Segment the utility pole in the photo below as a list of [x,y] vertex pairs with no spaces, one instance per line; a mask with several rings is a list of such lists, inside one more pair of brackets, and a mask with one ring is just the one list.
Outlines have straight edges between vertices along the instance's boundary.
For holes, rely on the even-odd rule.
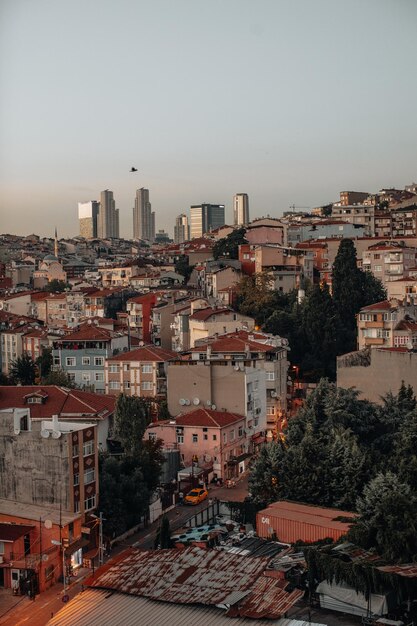
[[103,515],[101,511],[99,514],[99,525],[100,523],[99,530],[99,563],[101,566],[104,562],[104,556],[103,535]]

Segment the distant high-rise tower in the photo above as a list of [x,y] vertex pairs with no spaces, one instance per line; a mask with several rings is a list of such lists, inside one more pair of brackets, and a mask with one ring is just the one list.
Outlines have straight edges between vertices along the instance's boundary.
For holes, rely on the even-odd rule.
[[97,234],[99,238],[119,238],[119,210],[115,208],[115,202],[113,196],[113,192],[109,190],[105,190],[101,192],[100,199],[100,205],[98,219]]
[[98,226],[99,202],[95,201],[90,201],[86,202],[79,202],[78,205],[79,231],[81,237],[88,238],[96,238],[98,234],[97,228]]
[[59,254],[58,246],[58,242],[57,229],[55,226],[54,248],[54,254],[57,259]]
[[233,200],[233,204],[234,226],[246,226],[249,222],[249,201],[247,193],[239,193],[234,196]]
[[140,239],[153,242],[155,238],[155,213],[151,211],[151,204],[149,200],[149,190],[145,188],[141,188],[136,191],[135,204],[133,211],[133,239]]
[[191,239],[203,236],[203,234],[225,225],[225,206],[212,204],[203,203],[205,204],[191,206],[190,211],[190,219],[191,223],[190,230]]
[[190,229],[188,221],[188,217],[183,213],[176,218],[174,230],[174,243],[179,244],[189,240],[190,238]]

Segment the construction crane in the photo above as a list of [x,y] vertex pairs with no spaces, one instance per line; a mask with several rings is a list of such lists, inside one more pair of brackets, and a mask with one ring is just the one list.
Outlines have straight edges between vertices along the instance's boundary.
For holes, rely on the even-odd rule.
[[304,209],[309,209],[312,207],[301,206],[297,206],[294,204],[293,204],[289,206],[289,209],[291,209],[293,213],[297,208],[297,210]]

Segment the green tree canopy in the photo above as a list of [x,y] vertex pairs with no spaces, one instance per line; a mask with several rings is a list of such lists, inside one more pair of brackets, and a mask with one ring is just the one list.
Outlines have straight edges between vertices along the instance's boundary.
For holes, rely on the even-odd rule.
[[36,365],[39,373],[39,377],[42,382],[50,375],[52,367],[53,361],[52,352],[52,348],[48,347],[44,347],[41,354],[36,361]]
[[44,288],[44,290],[53,293],[61,293],[65,291],[67,289],[71,287],[69,284],[64,281],[58,280],[59,279],[54,279],[48,283]]
[[216,242],[213,248],[213,258],[216,259],[223,258],[238,259],[239,253],[239,246],[248,242],[245,238],[246,228],[240,228],[232,231],[230,234]]
[[29,385],[34,385],[36,377],[36,365],[32,358],[26,352],[12,362],[9,374],[14,384]]
[[48,375],[42,379],[42,384],[49,385],[55,385],[67,388],[68,389],[77,389],[77,384],[73,380],[69,378],[67,372],[60,368],[49,371]]
[[193,266],[189,264],[189,257],[185,255],[181,255],[178,259],[175,264],[175,272],[184,276],[185,284],[187,284],[193,270]]
[[134,455],[141,449],[143,436],[147,427],[151,420],[151,408],[149,402],[142,398],[137,396],[129,396],[125,394],[120,394],[117,399],[115,411],[115,435],[122,445],[127,455]]

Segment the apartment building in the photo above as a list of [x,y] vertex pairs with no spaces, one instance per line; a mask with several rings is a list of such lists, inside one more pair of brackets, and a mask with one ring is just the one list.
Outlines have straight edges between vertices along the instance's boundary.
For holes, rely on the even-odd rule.
[[416,270],[417,247],[410,247],[393,242],[391,243],[385,242],[371,245],[362,254],[362,268],[373,273],[383,284],[396,280],[409,277],[412,272]]
[[234,360],[223,355],[218,358],[211,358],[210,349],[200,353],[194,352],[186,358],[170,361],[167,368],[168,388],[168,408],[171,415],[176,416],[180,413],[186,413],[198,407],[210,408],[214,410],[226,411],[245,416],[245,427],[252,436],[266,432],[266,374],[264,370],[256,367],[255,359]]
[[105,365],[105,393],[116,396],[122,393],[129,395],[150,398],[155,398],[161,400],[166,399],[167,391],[167,361],[178,357],[174,352],[152,345],[148,345],[118,355],[107,359]]
[[286,293],[299,288],[303,280],[313,282],[313,276],[314,260],[310,251],[273,245],[261,245],[255,247],[255,273],[267,272],[273,280],[273,288]]
[[249,316],[245,316],[228,307],[209,307],[195,311],[189,317],[190,348],[194,347],[198,341],[216,334],[223,334],[241,330],[252,330],[255,325],[255,320]]
[[53,342],[53,368],[65,370],[70,379],[82,388],[86,388],[97,393],[105,393],[105,388],[104,368],[106,359],[128,348],[129,340],[127,335],[102,328],[93,324],[86,323],[73,332]]
[[209,354],[210,359],[224,359],[231,360],[238,364],[249,360],[255,368],[265,371],[267,436],[271,437],[283,428],[287,407],[288,343],[286,339],[260,332],[241,330],[220,336],[211,336],[207,339],[197,341],[195,347],[190,351],[194,359],[202,359]]
[[344,222],[348,222],[354,225],[364,226],[364,234],[367,236],[375,236],[375,205],[359,205],[355,204],[349,205],[342,205],[338,203],[333,205],[332,212],[332,218],[340,220]]
[[368,347],[393,347],[396,345],[403,345],[401,340],[396,341],[396,329],[399,323],[403,320],[408,319],[413,322],[417,315],[417,306],[412,303],[402,302],[395,300],[390,301],[386,300],[363,308],[359,312],[357,320],[358,332],[358,350]]
[[220,411],[199,407],[187,413],[178,415],[174,421],[156,422],[149,425],[145,434],[145,438],[153,440],[162,439],[165,445],[177,446],[180,452],[183,463],[187,467],[197,460],[199,467],[212,466],[214,478],[225,479],[235,478],[246,469],[246,464],[250,457],[251,442],[246,433],[244,416],[224,411]]
[[151,317],[153,308],[163,297],[161,293],[153,292],[130,298],[127,302],[126,308],[128,315],[129,328],[132,335],[138,338],[146,343],[150,343],[151,339]]

